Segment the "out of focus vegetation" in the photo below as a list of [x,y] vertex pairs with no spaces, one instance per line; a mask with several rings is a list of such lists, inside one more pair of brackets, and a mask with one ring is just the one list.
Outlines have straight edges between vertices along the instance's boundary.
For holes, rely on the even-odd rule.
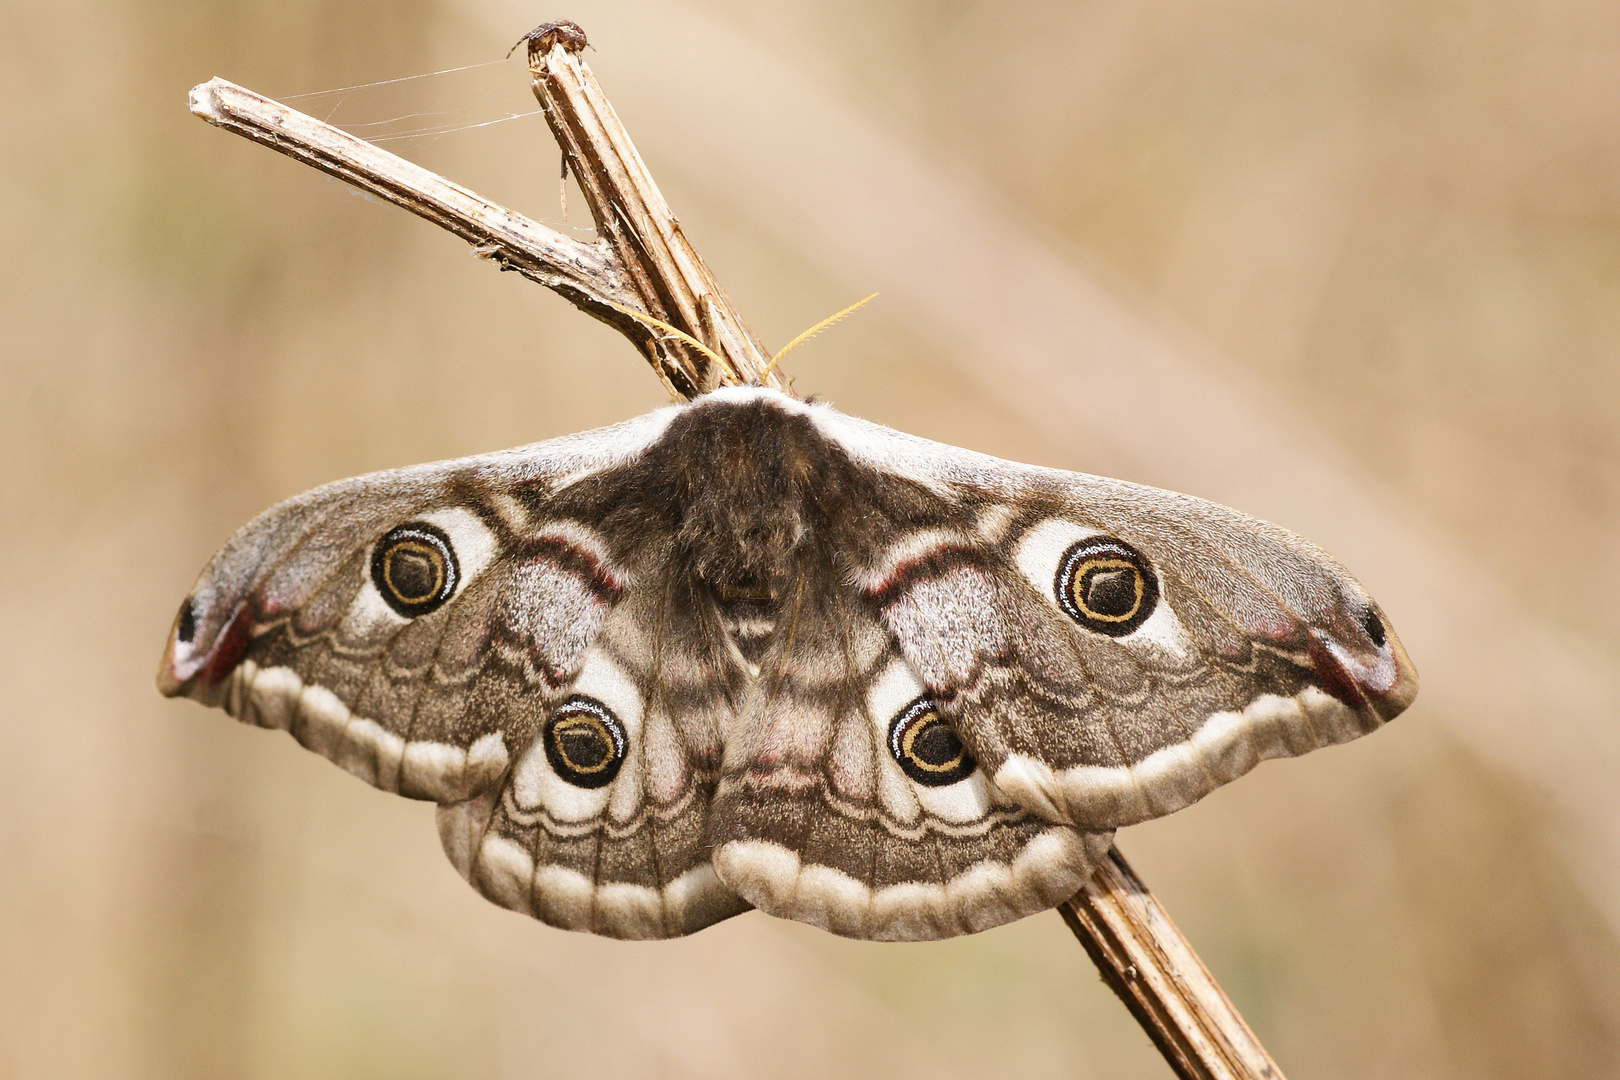
[[[659,387],[620,339],[514,275],[497,275],[436,230],[191,118],[184,92],[214,74],[281,96],[497,59],[530,24],[566,15],[593,29],[605,88],[671,78],[656,50],[610,31],[627,20],[703,16],[735,29],[1080,263],[1136,308],[1216,347],[1211,364],[1314,417],[1356,472],[1454,542],[1600,667],[1620,663],[1620,10],[1600,0],[1434,4],[1043,2],[585,2],[560,11],[504,3],[112,2],[8,6],[0,39],[0,318],[0,639],[5,691],[0,736],[0,1076],[1157,1076],[1157,1058],[1053,915],[937,946],[864,946],[751,914],[679,943],[629,946],[560,933],[494,909],[462,885],[438,851],[430,808],[376,794],[291,743],[154,694],[150,674],[174,609],[203,561],[236,526],[275,500],[341,475],[535,440],[628,416],[660,402]],[[1265,768],[1189,811],[1121,838],[1285,1070],[1300,1077],[1598,1077],[1620,1073],[1620,957],[1607,899],[1580,868],[1549,794],[1486,758],[1420,700],[1395,726],[1351,747]],[[1043,464],[1083,469],[938,363],[904,312],[879,303],[793,356],[801,386],[920,433]],[[734,213],[727,175],[652,159],[668,197],[736,300],[773,344],[861,294],[815,270],[813,234],[787,241]],[[390,147],[556,225],[555,148],[533,118]],[[318,99],[356,126],[416,110],[481,120],[533,108],[517,63],[412,84],[406,107],[385,88]]]

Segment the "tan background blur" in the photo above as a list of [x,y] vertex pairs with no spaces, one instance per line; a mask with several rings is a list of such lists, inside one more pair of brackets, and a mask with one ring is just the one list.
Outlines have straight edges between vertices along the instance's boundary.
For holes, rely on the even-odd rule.
[[[860,945],[751,913],[682,942],[628,945],[558,932],[494,908],[463,885],[439,852],[430,807],[375,793],[285,739],[155,695],[151,675],[174,610],[209,553],[259,509],[317,483],[359,472],[518,444],[631,416],[661,402],[659,386],[623,341],[535,286],[476,261],[449,235],[190,117],[184,92],[214,74],[280,96],[489,61],[542,18],[575,17],[598,46],[588,57],[698,246],[769,344],[876,288],[880,301],[792,358],[799,386],[869,418],[994,454],[1175,486],[1280,520],[1337,552],[1380,598],[1425,677],[1417,705],[1375,738],[1261,770],[1169,820],[1127,830],[1120,839],[1287,1073],[1299,1077],[1592,1077],[1620,1075],[1620,674],[1620,7],[1608,0],[1406,3],[896,2],[711,0],[571,3],[71,0],[6,6],[0,41],[0,590],[0,1075],[21,1077],[1168,1076],[1054,914],[964,940],[924,945]],[[555,149],[533,117],[389,147],[558,227]],[[297,103],[366,133],[486,120],[534,108],[517,63]]]

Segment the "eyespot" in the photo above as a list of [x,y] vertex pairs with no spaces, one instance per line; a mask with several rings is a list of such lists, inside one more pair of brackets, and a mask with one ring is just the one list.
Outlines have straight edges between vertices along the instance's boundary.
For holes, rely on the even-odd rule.
[[589,789],[600,788],[610,783],[618,773],[627,752],[627,737],[623,726],[608,707],[597,699],[575,694],[555,709],[541,731],[546,756],[554,771],[564,780],[576,786]]
[[1159,599],[1158,582],[1150,564],[1140,552],[1121,541],[1106,537],[1091,537],[1072,545],[1059,562],[1054,587],[1059,606],[1082,627],[1115,637],[1123,636],[1137,629],[1152,613]]
[[394,528],[377,543],[371,562],[371,575],[378,592],[394,611],[407,618],[414,618],[434,611],[454,595],[460,576],[459,566],[447,534],[437,526],[424,522],[412,522]]
[[1382,649],[1387,639],[1386,631],[1381,619],[1377,612],[1368,607],[1363,614],[1361,620],[1361,625],[1375,646]]
[[178,616],[175,633],[177,642],[188,644],[194,639],[196,628],[196,616],[192,598],[188,598],[182,605]]
[[888,741],[890,752],[907,776],[918,783],[932,787],[949,785],[965,779],[975,771],[977,763],[948,723],[939,716],[932,700],[925,696],[917,699],[896,715],[890,725]]

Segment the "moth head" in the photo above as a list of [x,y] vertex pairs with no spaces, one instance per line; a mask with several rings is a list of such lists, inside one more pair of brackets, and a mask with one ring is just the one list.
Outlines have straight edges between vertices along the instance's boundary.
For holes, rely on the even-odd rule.
[[814,526],[816,504],[839,498],[834,486],[840,473],[829,456],[834,453],[803,414],[783,408],[785,399],[767,390],[719,392],[701,399],[672,420],[664,439],[647,454],[646,471],[669,496],[661,502],[668,508],[677,549],[698,578],[719,589],[777,592],[792,575],[802,547]]

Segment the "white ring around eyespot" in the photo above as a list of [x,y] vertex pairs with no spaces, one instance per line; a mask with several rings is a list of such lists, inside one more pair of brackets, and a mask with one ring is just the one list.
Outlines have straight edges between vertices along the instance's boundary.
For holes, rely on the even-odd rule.
[[908,777],[889,751],[889,728],[895,716],[928,691],[904,659],[895,658],[881,671],[868,692],[868,711],[873,725],[878,757],[878,796],[885,810],[898,821],[911,824],[917,820],[919,811],[952,824],[965,824],[981,820],[994,809],[990,787],[982,769],[976,769],[967,777],[953,784],[934,786],[919,784]]
[[[440,528],[448,537],[460,571],[455,592],[445,600],[446,604],[465,590],[491,563],[496,552],[495,536],[476,515],[462,508],[452,507],[429,512],[406,520],[426,522]],[[368,640],[381,631],[405,626],[413,620],[396,612],[379,593],[369,571],[370,559],[369,553],[363,564],[367,568],[362,587],[346,613],[338,631],[340,637],[347,640]]]
[[[1095,537],[1113,536],[1098,529],[1060,518],[1049,518],[1034,525],[1019,539],[1014,555],[1015,564],[1033,587],[1058,611],[1063,612],[1055,591],[1056,576],[1064,555],[1075,543]],[[1192,650],[1187,633],[1167,601],[1161,584],[1159,601],[1151,614],[1135,631],[1114,639],[1128,646],[1150,643],[1178,657],[1188,657]]]
[[599,646],[588,650],[578,676],[563,698],[577,693],[597,700],[610,709],[623,728],[627,744],[626,755],[613,782],[599,788],[584,788],[571,783],[554,772],[541,740],[536,738],[518,761],[511,780],[512,799],[520,812],[545,814],[557,822],[580,823],[609,812],[615,820],[628,820],[640,809],[641,793],[643,700],[628,675]]

